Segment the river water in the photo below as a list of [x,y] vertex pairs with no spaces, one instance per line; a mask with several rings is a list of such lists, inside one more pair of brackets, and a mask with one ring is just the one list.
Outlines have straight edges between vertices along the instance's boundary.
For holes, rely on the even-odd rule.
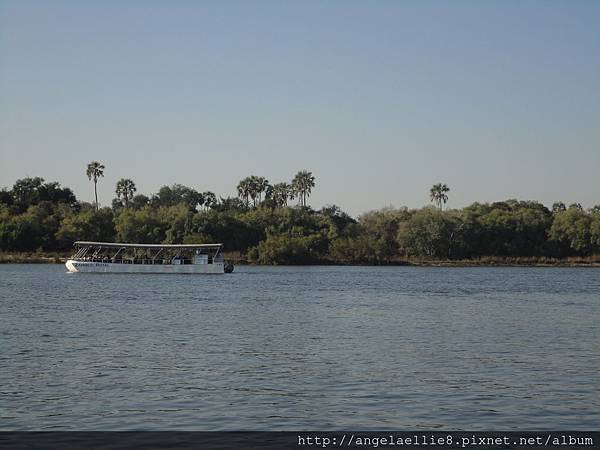
[[224,276],[69,274],[60,265],[0,265],[0,430],[145,430],[446,429],[494,430],[597,429],[600,421],[600,270],[580,268],[260,267],[237,267],[233,274]]

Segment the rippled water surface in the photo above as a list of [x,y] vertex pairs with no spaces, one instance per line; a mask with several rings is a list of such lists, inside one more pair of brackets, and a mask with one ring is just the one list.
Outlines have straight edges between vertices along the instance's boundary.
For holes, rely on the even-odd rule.
[[600,270],[590,269],[522,268],[237,267],[234,274],[225,276],[69,274],[60,265],[0,265],[0,429],[162,430],[167,429],[221,430],[342,429],[597,429],[600,421]]

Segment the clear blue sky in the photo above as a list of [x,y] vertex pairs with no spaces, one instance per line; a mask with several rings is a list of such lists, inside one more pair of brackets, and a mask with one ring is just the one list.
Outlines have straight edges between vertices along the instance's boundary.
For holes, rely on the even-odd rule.
[[42,176],[71,187],[82,200],[92,200],[94,190],[84,174],[87,162],[100,159],[107,167],[99,186],[100,203],[110,204],[118,178],[132,177],[141,193],[153,193],[162,185],[178,182],[222,195],[234,195],[238,180],[250,174],[266,176],[272,183],[289,179],[301,168],[313,171],[317,185],[309,202],[315,207],[334,202],[353,215],[388,205],[418,207],[427,203],[430,185],[443,181],[451,187],[449,207],[461,207],[475,201],[494,201],[508,198],[537,199],[549,205],[555,200],[578,201],[587,207],[600,203],[600,1],[213,1],[0,1],[0,186],[9,186],[22,176]]

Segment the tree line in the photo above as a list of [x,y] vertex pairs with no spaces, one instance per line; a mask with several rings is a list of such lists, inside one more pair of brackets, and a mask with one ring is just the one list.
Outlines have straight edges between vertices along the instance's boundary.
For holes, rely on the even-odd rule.
[[461,209],[444,209],[450,189],[444,184],[435,184],[429,192],[432,205],[418,209],[386,208],[365,213],[355,219],[334,205],[315,210],[307,204],[316,178],[309,171],[301,171],[289,182],[270,183],[266,178],[252,175],[238,182],[236,197],[219,197],[211,191],[201,191],[179,184],[164,186],[150,196],[139,193],[132,179],[122,179],[117,182],[111,206],[100,207],[96,188],[105,170],[104,164],[92,161],[85,171],[94,188],[94,203],[80,202],[69,188],[39,177],[19,179],[11,188],[0,189],[0,252],[68,251],[75,240],[110,241],[140,243],[224,243],[226,250],[239,252],[251,262],[270,264],[348,263],[389,264],[412,258],[457,260],[487,257],[553,257],[588,256],[600,253],[600,205],[586,211],[580,204],[566,205],[557,201],[550,209],[536,201],[509,200],[491,203],[476,203]]
[[[263,198],[269,205],[277,207],[288,206],[288,201],[292,200],[297,197],[300,205],[306,207],[308,198],[315,184],[315,178],[310,171],[303,170],[296,174],[291,183],[281,182],[271,185],[265,177],[252,175],[245,178],[238,183],[237,190],[239,198],[243,200],[246,207],[250,207],[250,199],[254,207],[263,202]],[[137,189],[134,182],[130,179],[122,179],[117,182],[115,191],[117,196],[113,201],[113,209],[123,206],[128,208],[130,201],[138,204],[149,203],[148,197],[139,195],[133,198]],[[171,190],[176,191],[175,195],[186,197],[184,202],[191,205],[194,210],[196,205],[204,206],[209,209],[215,206],[218,202],[215,194],[210,191],[202,192],[177,184]],[[94,183],[95,206],[98,211],[99,205],[97,191],[97,184],[100,178],[104,176],[105,166],[97,161],[92,161],[87,165],[86,174],[88,179]],[[165,196],[167,187],[162,187],[162,195]],[[161,191],[154,198],[161,198]]]

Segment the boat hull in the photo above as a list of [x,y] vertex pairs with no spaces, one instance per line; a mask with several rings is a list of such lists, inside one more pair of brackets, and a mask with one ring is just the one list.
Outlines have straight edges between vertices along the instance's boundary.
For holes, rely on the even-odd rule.
[[199,274],[224,274],[224,262],[216,262],[212,264],[133,264],[83,261],[70,259],[64,264],[69,272],[98,273],[152,273]]

